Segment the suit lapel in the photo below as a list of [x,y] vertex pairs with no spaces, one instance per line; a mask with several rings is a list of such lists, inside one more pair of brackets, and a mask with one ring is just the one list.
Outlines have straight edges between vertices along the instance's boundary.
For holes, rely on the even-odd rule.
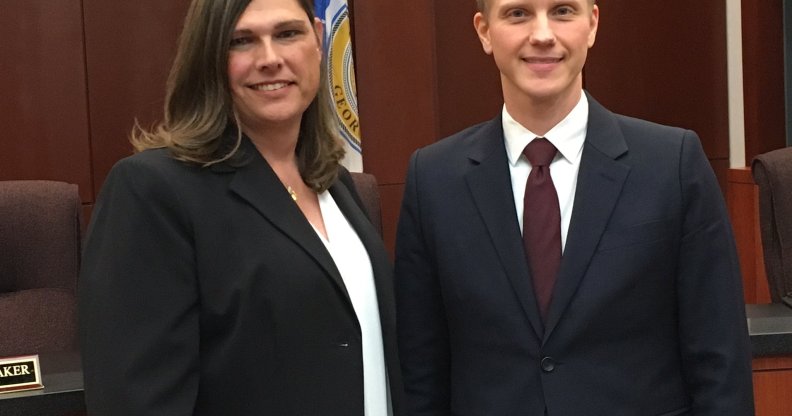
[[522,240],[515,212],[514,197],[512,192],[509,165],[504,143],[501,116],[484,125],[479,133],[472,137],[472,147],[469,156],[473,166],[465,176],[469,189],[506,273],[538,338],[542,337],[543,327],[530,279],[530,275],[525,258]]
[[609,220],[630,170],[628,166],[618,161],[618,157],[627,152],[628,148],[614,115],[588,96],[589,106],[589,117],[586,137],[579,172],[572,216],[566,244],[547,319],[544,340],[548,339],[575,293],[595,252],[596,248]]
[[350,308],[352,307],[347,290],[331,256],[313,228],[296,205],[274,172],[248,139],[244,138],[240,150],[248,159],[248,163],[236,168],[234,175],[229,186],[231,191],[235,193],[252,206],[274,226],[292,240],[310,256],[325,272],[329,278],[333,280],[339,291],[346,300]]

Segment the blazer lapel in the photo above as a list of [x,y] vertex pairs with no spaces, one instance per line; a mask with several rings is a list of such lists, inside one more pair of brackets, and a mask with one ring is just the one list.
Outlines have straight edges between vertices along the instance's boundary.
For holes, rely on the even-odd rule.
[[[355,201],[346,183],[351,183],[351,177],[348,182],[339,179],[329,190],[339,208],[356,232],[369,255],[375,283],[388,379],[391,387],[391,395],[395,414],[399,414],[400,390],[393,386],[401,386],[402,382],[399,367],[396,333],[396,315],[392,265],[381,237],[359,205]],[[342,175],[347,173],[343,170]]]
[[[394,308],[393,300],[392,271],[390,260],[387,255],[387,251],[378,233],[373,226],[366,215],[354,200],[346,186],[339,179],[329,190],[339,208],[354,229],[368,253],[371,263],[380,306],[381,315],[383,310],[390,310]],[[381,317],[384,332],[386,323],[395,330],[394,318],[390,313]]]
[[331,256],[313,228],[296,205],[274,172],[248,139],[244,138],[240,150],[249,161],[245,165],[235,168],[234,176],[229,185],[231,191],[235,193],[252,206],[263,216],[285,235],[291,239],[309,255],[326,273],[335,283],[339,291],[346,300],[351,309],[352,305],[347,290]]
[[575,293],[590,262],[619,197],[630,168],[616,159],[628,150],[625,140],[613,114],[603,107],[587,94],[589,105],[589,117],[586,137],[580,166],[572,216],[566,244],[547,319],[544,338],[546,342]]
[[542,339],[543,326],[531,283],[515,209],[510,177],[509,164],[505,149],[501,119],[500,115],[483,126],[481,131],[472,138],[472,147],[469,158],[473,164],[472,168],[466,173],[465,178],[473,198],[498,254],[502,265],[538,338]]

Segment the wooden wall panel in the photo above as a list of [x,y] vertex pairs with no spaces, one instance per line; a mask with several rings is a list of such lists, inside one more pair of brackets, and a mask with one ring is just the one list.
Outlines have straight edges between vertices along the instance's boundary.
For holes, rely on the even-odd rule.
[[136,117],[145,128],[162,118],[166,79],[175,53],[177,40],[187,8],[189,0],[166,1],[152,0],[124,1],[84,0],[88,82],[95,191],[98,192],[108,171],[116,161],[132,153],[128,137]]
[[435,0],[436,9],[443,12],[435,14],[434,25],[436,32],[437,93],[438,138],[444,137],[477,123],[494,118],[501,110],[503,104],[499,72],[491,56],[484,54],[473,25],[473,16],[476,11],[475,1],[471,0]]
[[[708,157],[712,160],[728,160],[729,150],[725,9],[723,0],[711,0],[676,2],[672,5],[666,2],[636,2],[632,0],[610,0],[601,4],[600,26],[595,46],[591,49],[585,71],[585,87],[605,106],[616,112],[657,122],[692,129],[698,133]],[[724,171],[719,169],[719,180],[725,184]]]
[[742,272],[745,303],[754,304],[771,303],[770,295],[765,271],[759,221],[758,188],[754,182],[749,168],[737,168],[728,170],[727,201]]
[[412,2],[408,8],[401,2],[381,1],[354,1],[353,21],[357,92],[361,125],[364,170],[375,175],[381,187],[384,241],[392,254],[395,241],[395,232],[409,157],[415,149],[433,142],[438,135],[436,59],[434,51],[434,2]]
[[30,1],[23,0],[5,0],[0,15],[0,77],[0,130],[4,131],[0,139],[0,180],[19,179],[42,179],[57,180],[78,184],[82,201],[92,201],[93,196],[90,169],[90,157],[81,8],[79,2],[64,0]]
[[498,72],[491,58],[483,53],[472,24],[475,1],[435,0],[430,2],[416,2],[405,8],[402,3],[360,1],[354,2],[354,24],[358,96],[362,129],[364,170],[377,176],[383,194],[383,221],[386,245],[392,247],[408,160],[414,150],[471,125],[494,117],[502,104]]
[[[356,79],[361,127],[364,170],[375,175],[380,185],[403,184],[409,156],[415,148],[433,142],[437,134],[436,117],[436,75],[433,42],[434,38],[433,25],[434,8],[432,2],[412,2],[407,8],[403,2],[383,1],[355,1],[354,6],[354,46],[356,50]],[[392,222],[393,218],[385,218],[385,223]]]
[[745,140],[746,166],[758,154],[781,148],[786,145],[783,60],[783,23],[782,0],[742,0],[742,27],[745,124]]

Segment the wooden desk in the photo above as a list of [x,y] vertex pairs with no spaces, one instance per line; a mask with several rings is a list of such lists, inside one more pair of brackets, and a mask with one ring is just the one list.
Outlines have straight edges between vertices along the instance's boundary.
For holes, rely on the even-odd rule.
[[792,309],[782,304],[769,304],[767,305],[746,305],[746,311],[754,358],[752,364],[753,369],[754,397],[756,409],[756,416],[792,416]]
[[7,393],[0,394],[0,413],[4,416],[84,416],[86,412],[83,390],[83,383],[80,359],[78,352],[39,354],[44,389]]

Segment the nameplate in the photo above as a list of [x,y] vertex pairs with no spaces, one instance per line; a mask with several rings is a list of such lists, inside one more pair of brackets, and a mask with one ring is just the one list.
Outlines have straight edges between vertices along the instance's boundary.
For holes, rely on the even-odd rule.
[[29,356],[22,356],[0,359],[0,393],[25,390],[40,389],[44,387],[42,383],[38,355],[31,355]]

